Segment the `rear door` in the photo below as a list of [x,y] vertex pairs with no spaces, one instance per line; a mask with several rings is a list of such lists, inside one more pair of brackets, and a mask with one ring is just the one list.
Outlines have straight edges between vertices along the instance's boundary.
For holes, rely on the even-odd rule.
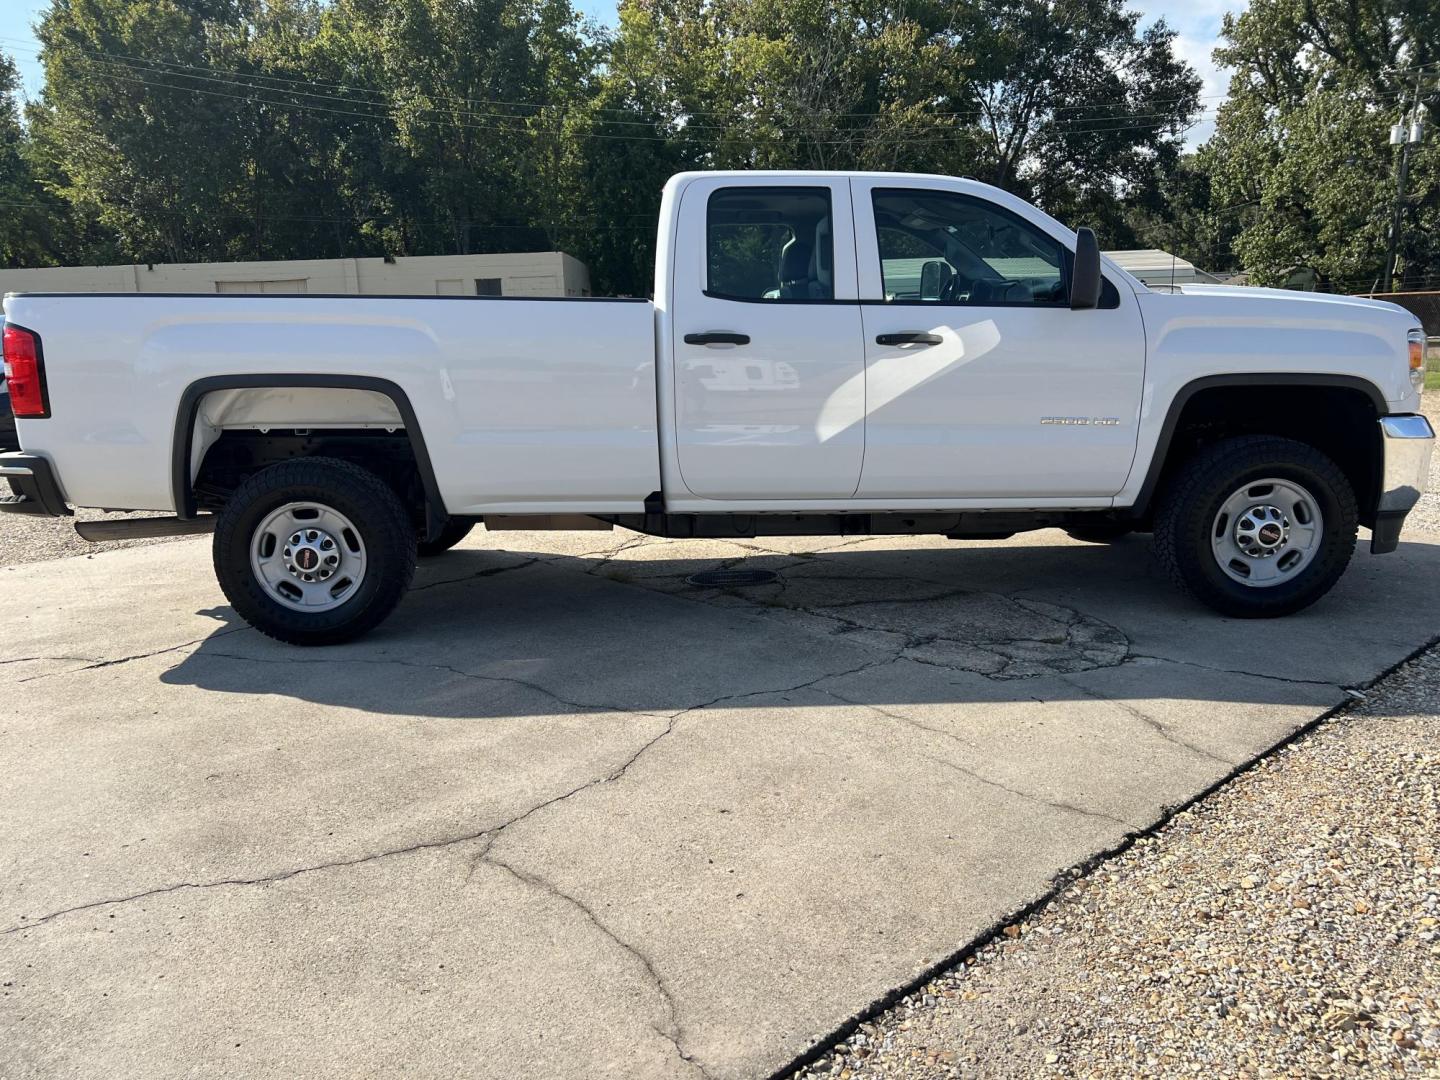
[[857,261],[864,316],[868,403],[867,446],[859,498],[1094,499],[1111,496],[1122,488],[1134,457],[1145,362],[1144,330],[1132,290],[1107,281],[1099,309],[1072,311],[1067,300],[1074,241],[1059,225],[1022,204],[1006,205],[973,185],[876,177],[853,180],[858,238]]
[[732,176],[697,179],[684,189],[677,223],[673,329],[676,447],[682,482],[693,496],[712,499],[830,499],[852,497],[859,481],[865,445],[864,366],[849,184],[845,178],[813,177],[786,184],[769,177]]

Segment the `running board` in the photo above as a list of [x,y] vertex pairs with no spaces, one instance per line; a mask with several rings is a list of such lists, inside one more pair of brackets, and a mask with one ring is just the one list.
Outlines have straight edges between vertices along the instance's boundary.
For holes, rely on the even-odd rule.
[[214,531],[215,525],[215,516],[206,514],[189,520],[176,517],[127,519],[114,521],[97,521],[77,522],[74,527],[78,535],[87,541],[94,542],[204,534]]

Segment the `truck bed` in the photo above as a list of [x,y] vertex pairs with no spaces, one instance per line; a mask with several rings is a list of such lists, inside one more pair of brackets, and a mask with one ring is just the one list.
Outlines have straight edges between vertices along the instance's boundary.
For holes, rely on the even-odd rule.
[[200,380],[300,374],[313,383],[342,387],[379,379],[395,387],[419,423],[445,509],[451,514],[551,512],[635,513],[660,485],[657,448],[653,306],[646,300],[149,294],[14,294],[6,299],[6,318],[40,334],[53,417],[19,424],[26,449],[51,458],[67,499],[76,505],[176,511],[172,462],[186,439],[193,458],[223,429],[405,427],[403,412],[366,389],[349,413],[301,386],[283,386],[242,402],[212,382],[193,429],[179,417],[189,392]]

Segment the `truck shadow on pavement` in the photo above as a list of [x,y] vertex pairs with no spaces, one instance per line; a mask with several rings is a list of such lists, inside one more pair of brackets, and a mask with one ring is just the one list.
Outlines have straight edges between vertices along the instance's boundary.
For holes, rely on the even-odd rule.
[[[671,715],[700,708],[772,705],[784,693],[871,707],[1074,702],[1225,702],[1314,706],[1332,704],[1427,642],[1440,624],[1440,593],[1416,583],[1436,581],[1440,546],[1407,543],[1398,554],[1376,560],[1361,550],[1341,586],[1313,609],[1280,621],[1226,620],[1178,594],[1154,566],[1143,537],[1105,547],[1070,543],[951,544],[874,538],[822,551],[784,551],[719,541],[658,541],[638,536],[598,554],[465,547],[424,563],[402,608],[377,632],[349,646],[309,650],[280,645],[250,631],[213,636],[162,677],[164,682],[235,694],[276,695],[387,714],[479,719],[594,711]],[[723,589],[696,587],[685,580],[699,571],[743,568],[775,571],[773,585]]]

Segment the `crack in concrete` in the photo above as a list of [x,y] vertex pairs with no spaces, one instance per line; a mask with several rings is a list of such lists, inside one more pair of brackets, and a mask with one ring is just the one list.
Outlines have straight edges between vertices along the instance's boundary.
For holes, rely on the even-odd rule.
[[471,875],[480,863],[486,859],[504,832],[512,827],[546,809],[591,789],[621,780],[643,755],[664,739],[674,733],[679,722],[690,714],[700,712],[720,704],[748,697],[787,693],[810,687],[827,679],[844,677],[888,661],[870,661],[844,671],[824,674],[796,685],[774,689],[767,689],[723,695],[669,715],[664,729],[640,745],[620,766],[604,776],[593,778],[561,794],[533,806],[484,834],[486,842],[472,865]]
[[[268,884],[323,870],[348,868],[385,858],[427,850],[437,850],[469,842],[486,841],[471,867],[471,874],[487,857],[502,833],[544,809],[571,798],[587,790],[619,780],[648,751],[674,731],[680,718],[730,700],[802,689],[828,679],[857,673],[880,662],[872,661],[843,671],[823,674],[805,682],[772,690],[766,689],[723,695],[669,715],[599,706],[609,711],[666,720],[664,729],[644,741],[617,768],[534,805],[519,814],[484,829],[367,854],[350,859],[330,861],[253,878],[229,878],[208,882],[183,882],[60,909],[1,930],[1,936],[40,926],[66,915],[185,890]],[[281,663],[370,662],[359,660],[259,659],[231,654],[206,654],[231,659]],[[383,660],[379,661],[454,671],[459,676],[490,681],[518,681],[502,677],[480,676],[443,665],[423,665],[405,661]],[[544,687],[521,683],[556,698]]]
[[1301,685],[1321,686],[1341,690],[1347,689],[1344,685],[1324,680],[1304,679],[1203,664],[1198,662],[1157,655],[1131,652],[1128,660],[1150,660],[1190,667],[1218,673],[1243,676]]
[[[985,785],[1041,805],[1107,821],[1133,831],[1140,827],[1121,818],[1098,811],[1093,811],[1065,801],[1048,799],[1038,794],[1015,788],[954,762],[927,754],[922,754],[926,759],[960,772]],[[891,711],[872,704],[847,698],[831,690],[826,689],[819,691],[841,702],[864,709],[922,731],[953,741],[971,751],[983,752],[981,747],[957,734],[925,723],[902,713]]]
[[0,666],[32,662],[50,661],[59,662],[69,662],[97,664],[102,661],[92,657],[39,655],[4,659],[0,659]]
[[886,538],[885,536],[868,535],[840,543],[830,545],[823,549],[805,552],[793,552],[767,546],[758,542],[756,538],[731,539],[726,541],[749,549],[769,554],[785,555],[807,560],[820,558],[844,549]]
[[358,657],[252,656],[206,650],[196,656],[205,659],[219,659],[260,664],[289,665],[299,666],[348,664],[355,665],[390,665],[423,670],[443,672],[474,681],[508,684],[531,690],[563,706],[580,711],[593,711],[667,718],[679,713],[633,708],[599,702],[572,701],[541,684],[514,676],[484,674],[442,663],[416,661],[393,657]]
[[[984,654],[988,662],[972,666],[916,655],[907,656],[916,662],[960,673],[974,674],[999,682],[1123,665],[1129,653],[1130,639],[1119,628],[1071,607],[995,593],[981,593],[921,576],[834,573],[804,575],[804,582],[826,581],[876,583],[888,582],[920,583],[940,590],[932,595],[908,598],[869,598],[810,606],[780,599],[790,591],[791,582],[783,577],[768,587],[770,594],[758,597],[753,590],[722,588],[698,593],[657,588],[658,583],[672,583],[682,575],[660,575],[653,578],[613,577],[609,578],[688,601],[708,605],[719,595],[741,600],[762,611],[790,614],[831,622],[846,630],[893,635],[904,640],[896,655],[937,643]],[[942,634],[917,635],[885,625],[866,623],[839,613],[853,608],[931,604],[971,596],[991,597],[1012,604],[1031,615],[1054,622],[1061,633],[1058,641],[1048,642],[1026,638],[974,640]],[[794,558],[790,567],[822,562],[827,552],[791,553],[749,541],[724,541],[751,551]],[[595,573],[633,545],[622,545],[585,573]],[[723,571],[748,559],[741,555],[715,561],[714,567]],[[1042,656],[1047,648],[1066,650],[1068,656]],[[869,542],[874,537],[863,537],[841,547]],[[1076,639],[1076,633],[1092,633],[1092,640]],[[1029,647],[1030,655],[1012,654]],[[663,538],[644,545],[668,543]]]
[[701,1062],[684,1049],[685,1032],[680,1022],[678,1005],[668,984],[649,957],[634,945],[624,939],[602,920],[594,910],[574,895],[561,889],[552,882],[538,875],[523,871],[508,863],[485,854],[477,861],[504,871],[523,884],[543,892],[572,906],[603,936],[638,963],[664,1003],[667,1019],[667,1026],[652,1025],[653,1030],[672,1045],[678,1057],[707,1080],[710,1075]]
[[1125,820],[1101,811],[1094,811],[1066,801],[1049,799],[1034,793],[1011,787],[1006,784],[988,777],[955,762],[934,755],[922,754],[926,759],[967,776],[984,785],[1000,790],[1034,804],[1099,820],[1123,827],[1127,832],[1136,831],[1139,827]]
[[190,890],[202,891],[216,888],[267,885],[326,870],[350,868],[378,860],[422,851],[439,849],[475,840],[485,835],[485,830],[370,853],[349,859],[335,860],[286,870],[253,878],[224,878],[206,882],[182,882],[148,889],[124,896],[97,900],[56,910],[32,919],[22,916],[22,922],[0,931],[0,935],[7,935],[38,927],[65,916],[109,906],[128,904],[140,900]]
[[[853,1032],[921,989],[941,974],[958,969],[988,943],[999,940],[1002,929],[1022,922],[1045,910],[1076,882],[1087,877],[1143,839],[1156,836],[1180,815],[1201,804],[1242,776],[1273,759],[1277,753],[1305,739],[1328,722],[1353,710],[1359,702],[1355,699],[1342,700],[1277,740],[1235,764],[1224,774],[1179,803],[1160,806],[1156,819],[1141,829],[1127,835],[1110,848],[1100,850],[1053,875],[1048,889],[1018,907],[1001,915],[937,961],[929,962],[909,980],[896,984],[827,1032],[811,1039],[786,1063],[769,1074],[769,1080],[786,1080],[839,1046]],[[1440,644],[1440,636],[1432,638],[1354,689],[1366,692]]]
[[176,652],[194,646],[199,646],[224,636],[251,630],[247,624],[221,630],[206,636],[155,650],[108,659],[94,660],[80,667],[69,668],[59,671],[42,673],[17,681],[17,685],[43,679],[118,666],[141,660]]
[[668,718],[664,730],[648,739],[617,768],[604,776],[591,778],[584,783],[539,803],[497,825],[490,825],[483,829],[379,851],[349,859],[337,860],[296,868],[254,878],[228,878],[207,882],[185,882],[153,888],[126,896],[95,901],[58,910],[0,931],[1,936],[46,924],[62,916],[106,906],[116,905],[184,890],[269,884],[324,870],[349,868],[382,859],[429,850],[437,850],[481,840],[487,841],[477,860],[484,859],[497,838],[504,830],[549,806],[569,798],[588,788],[609,782],[622,776],[644,752],[673,730],[678,716]]
[[614,548],[581,553],[577,555],[559,555],[546,561],[558,564],[571,559],[580,560],[594,559],[599,556],[598,561],[581,572],[595,574],[621,554],[628,551],[669,542],[667,538],[657,538],[642,534],[637,534]]
[[[1014,646],[1056,644],[1020,638],[982,643],[940,634],[917,635],[889,627],[872,625],[835,613],[834,607],[845,608],[867,604],[919,602],[900,600],[873,600],[812,608],[797,604],[780,603],[773,599],[761,600],[735,589],[708,590],[700,595],[654,589],[647,580],[625,579],[627,583],[691,602],[707,605],[715,595],[726,595],[745,601],[761,611],[802,616],[836,624],[835,633],[859,632],[897,637],[901,640],[892,656],[958,673],[978,675],[994,681],[1007,681],[1066,672],[1051,666],[1054,660],[1010,656],[1001,650]],[[984,653],[1000,665],[996,671],[914,655],[911,651],[938,642]],[[1080,625],[1086,621],[1113,631],[1128,644],[1128,638],[1117,628],[1079,612],[1073,612],[1073,619],[1060,624],[1068,627]],[[1124,653],[1107,662],[1088,657],[1075,660],[1081,670],[1118,666],[1124,662]],[[1018,673],[1011,670],[1028,664],[1044,670]],[[783,593],[790,584],[782,578],[771,586]],[[1101,652],[1106,643],[1097,641],[1091,652]],[[1086,655],[1083,646],[1071,645],[1081,657]],[[855,579],[839,574],[833,580],[850,581]],[[965,590],[959,590],[953,595],[977,595]],[[1118,650],[1127,646],[1111,644],[1111,648]],[[1008,600],[1003,594],[989,594]]]
[[1235,767],[1236,763],[1201,746],[1190,742],[1174,733],[1169,726],[1144,712],[1128,702],[1109,697],[1072,679],[1063,676],[1058,676],[1059,680],[1069,685],[1088,698],[1114,706],[1153,730],[1163,738],[1171,743],[1230,768]]
[[[990,680],[1005,682],[1044,675],[1057,675],[1122,665],[1128,654],[1129,638],[1118,628],[1073,609],[1060,609],[1071,616],[1067,621],[1055,620],[1067,629],[1064,642],[1047,642],[1024,638],[978,641],[938,633],[918,634],[886,626],[868,624],[835,613],[835,609],[857,607],[867,604],[925,603],[962,596],[979,595],[966,590],[957,590],[940,596],[909,600],[870,600],[812,608],[797,604],[773,604],[774,608],[839,623],[848,630],[893,635],[903,640],[895,654],[917,663],[959,673],[978,675]],[[918,655],[915,651],[937,643],[983,653],[1000,666],[994,670]],[[1088,624],[1111,631],[1120,641],[1073,642],[1070,631]],[[1071,651],[1071,658],[1010,655],[1006,650],[1027,647],[1063,647]],[[1034,614],[1054,619],[1048,612],[1034,611],[1024,604]],[[1092,653],[1115,653],[1113,657],[1096,658]],[[996,593],[991,595],[1011,602],[1009,597]],[[1025,671],[1025,665],[1041,670]],[[1066,667],[1055,666],[1063,661]]]
[[523,569],[539,562],[541,558],[537,556],[525,560],[519,563],[506,566],[488,568],[460,577],[431,582],[412,587],[407,591],[411,594],[450,584],[461,584],[471,581],[495,576]]
[[[768,587],[772,593],[758,598],[753,590],[732,588],[681,590],[658,587],[678,580],[683,574],[657,575],[653,577],[607,576],[611,580],[707,606],[720,595],[741,601],[760,611],[794,615],[830,622],[846,631],[891,635],[903,639],[894,656],[937,643],[984,654],[988,662],[974,666],[918,655],[907,655],[915,662],[959,673],[975,674],[998,682],[1117,666],[1126,662],[1130,641],[1119,628],[1071,607],[998,593],[980,593],[921,575],[805,574],[804,581],[921,583],[939,590],[935,595],[910,598],[871,598],[812,606],[780,600],[790,591],[791,582],[783,577]],[[917,635],[883,625],[873,625],[840,615],[839,610],[882,605],[928,604],[970,596],[991,597],[1053,622],[1064,632],[1053,643],[1025,638],[972,640],[943,634]],[[596,577],[627,551],[669,544],[673,540],[639,534],[616,547],[573,555],[536,558],[554,565],[602,557],[580,571]],[[837,551],[882,539],[865,535],[817,552],[790,552],[756,542],[755,538],[713,539],[753,552],[795,560],[780,571],[807,564],[816,565]],[[712,567],[724,571],[748,560],[749,554],[711,561]],[[1046,648],[1066,649],[1068,656],[1040,656]],[[1100,632],[1091,640],[1075,640],[1076,631]],[[1028,648],[1031,655],[1012,655],[1011,650]]]

